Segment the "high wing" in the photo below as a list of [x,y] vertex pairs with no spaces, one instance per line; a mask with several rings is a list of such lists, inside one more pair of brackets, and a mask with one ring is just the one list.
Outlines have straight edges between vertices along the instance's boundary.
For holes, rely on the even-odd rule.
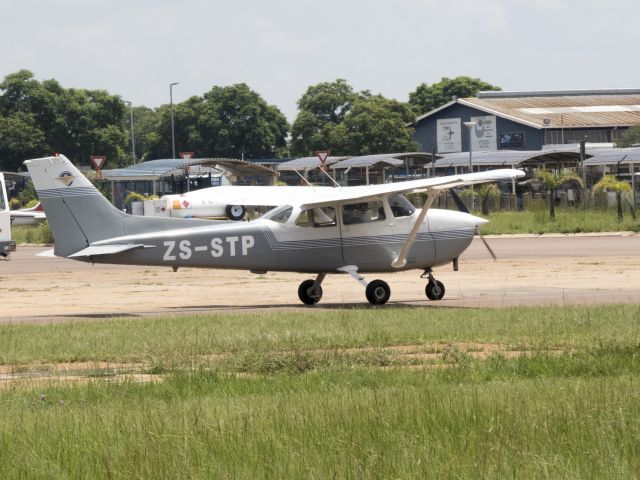
[[334,189],[332,187],[288,186],[219,186],[197,190],[180,195],[180,197],[187,198],[192,200],[199,199],[210,199],[214,198],[230,205],[275,206],[296,202],[297,199],[314,197],[324,195]]
[[499,181],[511,180],[525,176],[523,171],[515,169],[499,169],[489,171],[440,177],[383,184],[337,188],[329,188],[313,195],[308,194],[303,197],[308,200],[296,202],[302,209],[320,207],[333,204],[337,202],[365,200],[370,198],[398,193],[410,193],[429,192],[436,193],[442,190],[460,186]]

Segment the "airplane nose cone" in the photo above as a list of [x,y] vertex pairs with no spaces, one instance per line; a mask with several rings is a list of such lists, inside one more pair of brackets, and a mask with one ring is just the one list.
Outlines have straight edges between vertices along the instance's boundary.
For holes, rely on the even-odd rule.
[[477,216],[471,215],[470,214],[471,219],[470,219],[474,224],[474,225],[479,227],[488,223],[489,223],[489,220]]

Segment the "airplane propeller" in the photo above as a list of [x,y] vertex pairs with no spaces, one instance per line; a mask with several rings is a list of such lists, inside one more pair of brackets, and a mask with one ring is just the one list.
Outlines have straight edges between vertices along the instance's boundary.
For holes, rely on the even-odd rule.
[[481,232],[479,226],[476,226],[476,230],[475,228],[476,233],[484,244],[494,261],[497,260],[497,257],[492,249],[489,244],[484,237]]
[[[454,189],[449,189],[453,199],[459,211],[469,214],[471,213],[460,197]],[[478,235],[490,254],[494,261],[497,260],[497,257],[492,249],[489,244],[484,237],[481,232],[479,226],[476,226],[475,230],[477,235]]]

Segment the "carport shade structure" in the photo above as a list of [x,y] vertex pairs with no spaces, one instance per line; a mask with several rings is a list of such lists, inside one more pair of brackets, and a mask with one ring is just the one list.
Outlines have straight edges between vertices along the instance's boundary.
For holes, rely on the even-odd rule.
[[633,195],[634,205],[637,205],[637,201],[636,184],[640,179],[636,169],[636,165],[640,165],[640,147],[631,147],[629,148],[619,148],[601,149],[592,151],[592,157],[585,161],[585,166],[593,168],[603,167],[603,175],[605,172],[605,167],[615,167],[616,172],[620,175],[621,167],[628,169],[628,173],[630,177]]
[[186,174],[189,167],[196,166],[210,167],[223,173],[226,171],[237,176],[257,175],[267,177],[266,184],[271,185],[275,183],[276,172],[266,166],[256,164],[239,159],[225,158],[194,158],[190,159],[161,159],[138,163],[124,168],[107,170],[103,170],[102,175],[103,180],[111,181],[112,199],[116,202],[115,182],[132,182],[145,181],[152,182],[153,193],[156,193],[157,182],[175,176],[182,176]]
[[403,165],[407,165],[406,176],[409,177],[409,173],[408,162],[411,160],[419,165],[422,172],[425,167],[432,162],[432,156],[430,153],[418,152],[408,152],[402,153],[376,154],[347,158],[330,166],[333,170],[344,169],[347,171],[353,168],[364,168],[366,173],[366,184],[370,184],[369,171],[375,169],[381,169],[384,183],[384,168],[394,168]]

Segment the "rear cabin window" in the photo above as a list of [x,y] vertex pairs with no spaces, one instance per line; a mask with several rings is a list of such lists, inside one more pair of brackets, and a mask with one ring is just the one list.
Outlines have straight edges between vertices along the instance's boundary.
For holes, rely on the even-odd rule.
[[336,217],[335,208],[331,207],[320,207],[322,208],[317,208],[302,210],[295,222],[296,225],[302,227],[328,227],[336,225]]
[[374,201],[364,202],[342,205],[342,217],[344,225],[348,225],[362,223],[370,223],[385,220],[386,217],[383,205],[381,201],[376,200]]

